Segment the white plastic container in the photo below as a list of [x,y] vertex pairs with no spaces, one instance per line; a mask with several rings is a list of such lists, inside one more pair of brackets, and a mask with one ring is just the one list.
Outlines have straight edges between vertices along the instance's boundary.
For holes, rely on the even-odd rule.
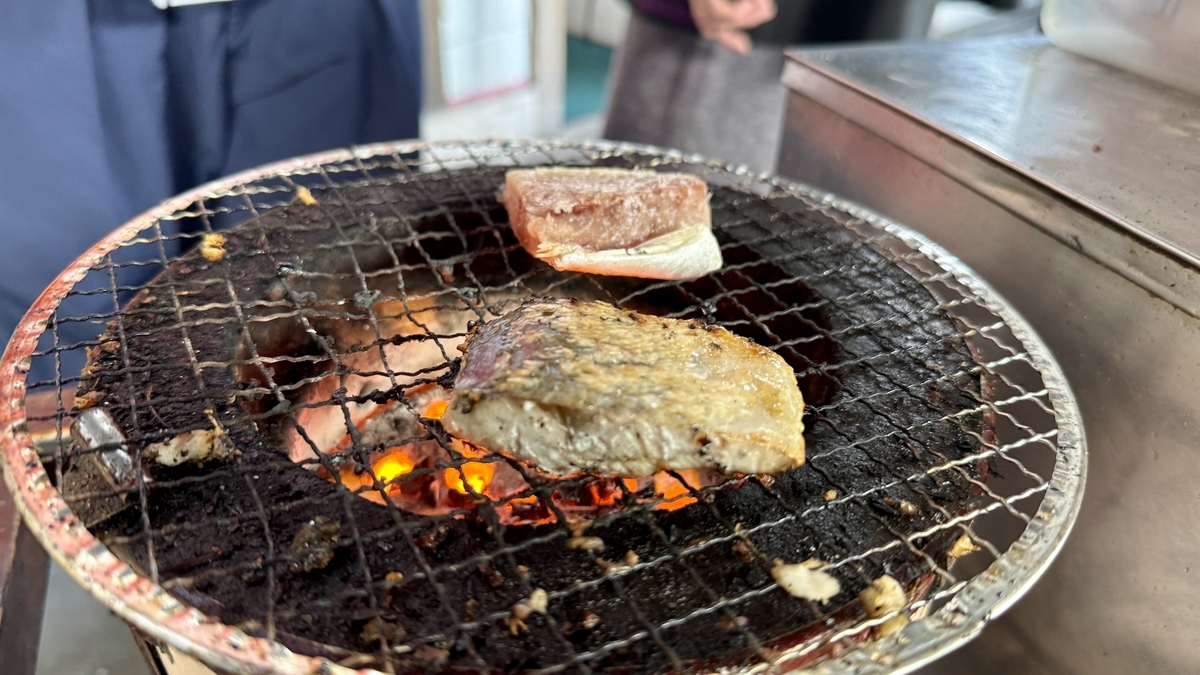
[[530,0],[440,0],[438,6],[438,33],[442,91],[446,104],[453,106],[525,88],[532,81],[532,6]]
[[1150,78],[1177,88],[1200,95],[1200,0],[1045,0],[1041,14],[1042,28],[1052,43],[1062,48]]

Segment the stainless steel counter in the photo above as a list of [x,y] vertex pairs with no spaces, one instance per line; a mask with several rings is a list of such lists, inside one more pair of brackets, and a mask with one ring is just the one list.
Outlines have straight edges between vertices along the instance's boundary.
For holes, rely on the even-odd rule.
[[[831,49],[794,54],[783,77],[790,88],[860,127],[875,131],[935,169],[1008,206],[1044,231],[1093,257],[1195,316],[1200,316],[1200,229],[1193,224],[1200,212],[1200,99],[1057,49],[1041,37]],[[965,154],[997,164],[1008,171],[991,174],[969,173]],[[1010,179],[1026,178],[1037,184],[1037,198]],[[889,114],[921,123],[916,127],[903,127],[887,121]],[[785,142],[779,166],[799,161]],[[1126,244],[1130,235],[1139,241],[1136,252]],[[1069,203],[1078,214],[1055,208]]]
[[1081,404],[1090,450],[1087,494],[1080,519],[1060,558],[1030,594],[968,646],[921,672],[934,673],[1200,673],[1200,434],[1200,230],[1191,221],[1200,216],[1200,99],[1055,49],[1042,38],[1001,38],[955,43],[914,43],[802,51],[791,54],[784,79],[791,90],[778,172],[848,197],[924,232],[976,269],[1022,311],[1058,356]]

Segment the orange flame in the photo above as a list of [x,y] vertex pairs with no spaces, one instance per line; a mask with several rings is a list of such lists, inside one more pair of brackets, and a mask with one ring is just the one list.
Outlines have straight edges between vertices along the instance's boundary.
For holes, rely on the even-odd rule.
[[378,480],[386,484],[391,484],[396,478],[411,472],[415,465],[406,453],[400,452],[393,452],[384,456],[375,462],[372,467],[374,473]]
[[[445,470],[445,480],[448,487],[461,494],[471,494],[486,495],[488,486],[492,479],[495,469],[491,462],[467,462],[461,465],[461,470],[452,468]],[[464,486],[463,475],[466,479],[466,484],[470,486],[471,492]]]
[[372,475],[385,485],[385,490],[390,494],[397,494],[401,489],[397,480],[413,471],[415,464],[409,454],[401,447],[390,451],[372,463],[371,472],[358,473],[352,467],[343,467],[340,472],[341,482],[349,489],[356,492],[362,497],[380,504],[384,503],[382,495],[374,488],[375,484]]
[[701,486],[699,471],[695,470],[680,470],[676,472],[684,481],[683,483],[669,472],[660,472],[654,475],[655,492],[664,501],[655,505],[654,509],[670,511],[680,509],[697,501],[695,497],[690,496],[691,489]]
[[[654,510],[672,511],[697,503],[693,491],[721,480],[698,470],[665,471],[641,478],[599,478],[558,486],[554,476],[545,476],[552,489],[550,504],[538,496],[529,494],[531,485],[505,461],[474,461],[491,455],[488,450],[454,439],[451,453],[430,439],[387,449],[383,454],[373,457],[368,472],[360,465],[343,467],[340,471],[341,483],[364,498],[383,505],[385,495],[400,508],[425,515],[476,509],[475,496],[482,496],[497,503],[497,511],[503,522],[515,525],[538,525],[554,522],[556,509],[572,520],[579,518],[592,519],[608,511],[621,508],[625,500],[636,495],[636,501],[652,504]],[[425,399],[420,417],[432,420],[440,419],[448,408],[447,391],[434,386],[434,400]],[[436,469],[436,465],[452,461],[457,456],[464,458],[460,466]],[[350,445],[349,435],[337,446],[339,450]],[[527,471],[542,476],[536,467],[527,467]],[[385,486],[383,492],[376,488],[376,479]]]

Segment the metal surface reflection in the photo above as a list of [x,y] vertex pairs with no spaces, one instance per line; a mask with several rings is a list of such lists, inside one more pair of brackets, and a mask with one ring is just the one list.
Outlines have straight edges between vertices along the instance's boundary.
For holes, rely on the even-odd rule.
[[921,671],[924,675],[948,673],[1193,673],[1200,670],[1198,563],[1200,493],[1192,476],[1200,421],[1200,338],[1199,233],[1191,223],[1195,208],[1193,167],[1200,110],[1198,99],[1058,50],[1039,38],[807,51],[793,54],[785,79],[791,90],[779,172],[857,200],[928,235],[977,270],[1021,311],[1058,356],[1081,405],[1090,443],[1089,487],[1079,521],[1060,558],[1026,597],[971,644]]

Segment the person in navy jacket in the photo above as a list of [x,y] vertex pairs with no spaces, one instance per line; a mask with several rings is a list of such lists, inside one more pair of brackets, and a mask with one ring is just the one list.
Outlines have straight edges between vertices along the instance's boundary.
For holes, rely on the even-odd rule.
[[[241,0],[195,4],[196,0],[173,0],[186,6],[158,9],[161,0],[0,0],[0,346],[4,345],[22,315],[54,277],[78,255],[118,225],[169,196],[233,172],[291,156],[360,143],[417,137],[421,101],[421,50],[418,0]],[[62,324],[62,342],[94,338],[96,326]],[[112,312],[112,298],[95,297],[98,308]],[[50,377],[44,368],[30,379]]]

